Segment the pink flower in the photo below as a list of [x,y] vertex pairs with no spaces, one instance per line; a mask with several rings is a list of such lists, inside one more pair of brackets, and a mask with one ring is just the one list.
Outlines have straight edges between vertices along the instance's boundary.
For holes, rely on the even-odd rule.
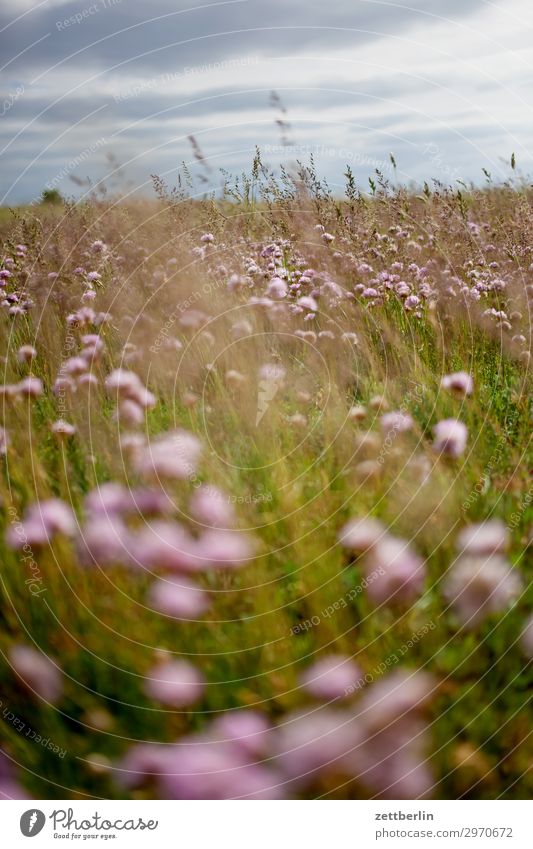
[[229,501],[228,496],[213,486],[202,486],[196,491],[191,500],[189,505],[193,518],[200,523],[213,528],[230,528],[235,522],[235,514],[232,506]]
[[283,299],[287,296],[288,290],[286,282],[278,277],[274,277],[270,282],[267,288],[267,295],[272,298],[277,299],[275,300]]
[[199,540],[196,549],[197,555],[204,564],[204,568],[214,567],[219,568],[242,568],[253,556],[255,547],[253,539],[249,535],[235,531],[212,529],[205,532]]
[[87,362],[83,357],[77,356],[68,359],[63,365],[63,372],[69,375],[75,376],[79,375],[83,373],[87,370]]
[[423,560],[411,550],[407,542],[395,537],[387,535],[380,539],[365,557],[365,568],[368,575],[372,574],[372,581],[368,581],[366,591],[369,597],[377,604],[409,603],[422,594],[425,577],[425,565]]
[[187,431],[179,429],[173,432],[163,434],[147,445],[133,458],[134,468],[140,474],[147,477],[157,477],[181,479],[191,478],[195,476],[202,452],[202,444],[198,438]]
[[296,301],[297,305],[305,309],[315,312],[318,310],[318,304],[314,297],[308,296],[302,296]]
[[477,555],[490,554],[504,551],[507,547],[509,543],[509,533],[504,523],[499,520],[489,520],[484,522],[469,525],[463,528],[459,534],[456,541],[456,547],[459,552],[466,552],[469,554]]
[[43,385],[41,380],[33,376],[30,376],[25,378],[16,385],[17,392],[21,395],[29,397],[37,397],[43,394]]
[[339,534],[338,539],[341,546],[351,552],[360,553],[364,552],[376,544],[380,538],[384,536],[385,532],[385,528],[379,520],[369,517],[350,520],[342,529]]
[[190,706],[201,699],[205,686],[203,676],[195,666],[185,660],[169,660],[158,663],[147,675],[144,688],[147,695],[151,698],[166,705],[177,708]]
[[131,565],[132,553],[136,553],[136,549],[133,545],[131,536],[128,530],[121,520],[115,516],[102,514],[90,516],[80,533],[78,545],[81,560],[86,566]]
[[133,506],[131,492],[121,484],[114,482],[105,482],[89,492],[85,498],[85,508],[88,513],[95,514],[114,514],[118,515],[131,512]]
[[142,527],[135,537],[133,553],[137,562],[146,569],[162,569],[183,572],[192,572],[200,570],[203,566],[203,561],[197,557],[197,544],[184,528],[176,522],[155,521]]
[[455,458],[459,457],[465,451],[468,435],[468,431],[465,425],[461,421],[454,419],[446,419],[437,423],[433,429],[434,437],[433,448],[439,453]]
[[335,774],[341,772],[342,760],[351,750],[360,745],[362,738],[360,727],[351,712],[334,710],[328,707],[287,714],[278,728],[273,742],[272,751],[275,757],[275,762],[294,787],[298,788],[312,783],[318,774],[328,772]]
[[34,546],[40,546],[49,543],[56,534],[74,535],[77,526],[75,517],[70,507],[59,499],[50,499],[34,503],[29,506],[25,512],[23,520],[20,524],[13,525],[7,530],[6,538],[9,545],[14,548],[21,549],[26,544]]
[[441,381],[441,386],[445,389],[449,390],[456,394],[464,397],[472,395],[474,387],[472,376],[467,373],[463,371],[444,376]]
[[249,762],[242,751],[236,746],[232,747],[215,741],[191,740],[190,743],[181,743],[170,756],[166,771],[162,774],[159,783],[162,797],[170,799],[194,799],[217,800],[244,799],[277,799],[283,796],[282,777],[275,771],[263,765]]
[[145,418],[145,414],[143,408],[135,401],[128,399],[124,399],[119,405],[116,412],[115,419],[129,426],[134,427],[143,423]]
[[300,683],[309,694],[321,700],[331,700],[344,698],[350,694],[351,690],[361,677],[361,671],[357,664],[348,657],[341,655],[332,655],[320,659],[307,668],[300,677]]
[[402,433],[413,429],[414,423],[411,416],[400,411],[392,411],[382,416],[380,420],[381,428],[385,433],[396,432]]
[[434,784],[433,776],[427,764],[427,725],[421,716],[434,690],[433,680],[423,672],[396,671],[367,689],[358,703],[357,723],[362,735],[361,744],[347,753],[343,764],[347,772],[368,790],[379,797],[408,799],[425,797],[430,793]]
[[195,584],[184,577],[161,579],[150,586],[149,601],[154,608],[164,614],[180,619],[195,619],[201,616],[208,609],[209,605],[207,593]]
[[473,555],[467,554],[458,558],[452,565],[445,579],[444,592],[462,624],[469,629],[474,627],[492,613],[504,611],[516,600],[522,590],[522,580],[520,575],[501,554],[493,553],[486,555]]
[[245,709],[228,711],[214,720],[210,730],[210,735],[219,742],[228,743],[236,747],[250,757],[258,757],[267,755],[272,732],[270,724],[265,716],[256,711]]
[[37,351],[33,346],[29,345],[23,345],[18,349],[17,357],[20,363],[25,363],[29,362],[37,355]]
[[73,425],[63,420],[60,419],[52,424],[51,429],[52,433],[59,436],[73,436],[76,432],[76,427]]
[[46,701],[54,703],[58,701],[62,692],[62,676],[59,668],[47,655],[27,645],[18,644],[11,647],[9,651],[9,660],[15,672],[23,682],[27,689]]

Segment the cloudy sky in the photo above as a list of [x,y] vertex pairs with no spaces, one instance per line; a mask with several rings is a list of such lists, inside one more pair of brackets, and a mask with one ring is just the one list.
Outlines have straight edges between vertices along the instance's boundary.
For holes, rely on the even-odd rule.
[[[0,66],[0,199],[3,204],[32,201],[47,184],[70,196],[85,191],[79,180],[104,181],[111,189],[151,191],[150,174],[158,173],[172,186],[183,159],[198,173],[188,136],[194,135],[206,160],[203,188],[220,186],[220,167],[232,172],[249,167],[256,143],[272,167],[314,155],[320,171],[337,186],[348,162],[362,184],[377,166],[390,175],[389,152],[393,152],[398,164],[398,180],[419,182],[434,177],[448,183],[458,179],[482,181],[484,167],[497,179],[506,179],[513,151],[520,170],[533,174],[533,11],[530,0],[278,0],[230,0],[208,3],[197,0],[53,0],[2,0],[0,27],[3,48]],[[277,92],[287,113],[272,103],[271,91]],[[281,118],[291,126],[285,129],[275,122]]]

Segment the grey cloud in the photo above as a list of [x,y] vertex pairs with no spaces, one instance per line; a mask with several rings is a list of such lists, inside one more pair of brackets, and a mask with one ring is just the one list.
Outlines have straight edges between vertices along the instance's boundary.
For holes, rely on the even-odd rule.
[[[427,22],[429,14],[451,19],[462,18],[483,5],[483,0],[419,0],[391,3],[369,2],[362,0],[339,0],[332,4],[294,0],[272,0],[266,3],[255,0],[214,4],[205,9],[205,4],[184,0],[177,6],[169,0],[164,0],[140,5],[131,0],[79,0],[61,6],[39,7],[9,28],[7,42],[10,57],[15,57],[29,45],[44,37],[38,45],[10,63],[10,73],[24,76],[48,69],[60,62],[67,72],[73,67],[84,69],[121,67],[125,70],[148,72],[220,60],[230,55],[247,55],[257,53],[264,55],[297,54],[303,50],[315,46],[327,52],[348,45],[356,46],[384,34],[400,35],[416,23]],[[85,11],[88,15],[79,23],[63,23]],[[5,11],[0,14],[0,28],[9,23],[10,18]]]

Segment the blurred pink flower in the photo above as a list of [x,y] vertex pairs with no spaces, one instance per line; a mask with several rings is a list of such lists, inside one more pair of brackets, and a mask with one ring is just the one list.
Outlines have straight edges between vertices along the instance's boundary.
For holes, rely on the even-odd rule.
[[74,535],[77,526],[75,517],[70,507],[59,499],[51,499],[33,503],[26,509],[22,522],[11,526],[6,533],[6,539],[9,545],[14,548],[22,548],[26,544],[37,546],[48,544],[56,534]]
[[43,385],[41,380],[33,376],[29,376],[20,381],[16,386],[16,391],[21,395],[29,397],[37,397],[43,394]]
[[366,551],[376,544],[386,533],[385,529],[380,521],[371,517],[351,519],[341,530],[338,537],[340,545],[349,551],[361,554]]
[[197,571],[203,568],[203,562],[197,555],[197,543],[180,524],[174,522],[157,520],[142,527],[135,536],[135,543],[133,552],[136,560],[141,566],[149,570],[156,569],[191,572]]
[[380,424],[383,432],[388,433],[392,431],[400,433],[408,431],[412,429],[414,425],[412,417],[408,414],[398,411],[392,411],[382,416],[380,420]]
[[343,655],[331,655],[319,659],[304,671],[299,680],[302,687],[311,695],[316,698],[328,701],[347,697],[354,686],[362,676],[361,670],[357,664],[348,657]]
[[504,611],[516,600],[522,590],[522,579],[517,570],[513,569],[507,560],[498,553],[483,555],[466,554],[459,557],[452,565],[445,578],[444,592],[462,624],[468,628],[473,628],[492,613]]
[[201,616],[210,607],[207,593],[185,577],[167,578],[156,581],[150,588],[148,599],[153,608],[166,615],[181,619],[195,619]]
[[60,419],[52,423],[51,430],[55,435],[60,436],[73,436],[76,432],[76,427],[70,423],[67,422],[61,419]]
[[17,354],[17,358],[20,363],[26,363],[31,361],[37,354],[36,349],[31,345],[24,345],[19,348]]
[[338,711],[325,706],[317,709],[286,714],[277,729],[271,751],[275,758],[275,762],[294,788],[308,785],[322,772],[337,773],[341,771],[342,760],[348,753],[362,742],[362,734],[354,715],[348,711]]
[[144,688],[147,695],[151,698],[163,704],[178,708],[192,705],[201,699],[204,689],[204,678],[200,671],[186,660],[169,660],[158,663],[146,676]]
[[439,453],[455,458],[459,457],[465,451],[468,435],[468,431],[465,425],[461,421],[454,419],[446,419],[437,423],[433,429],[434,437],[433,447]]
[[134,468],[141,475],[147,477],[157,477],[181,479],[191,478],[196,474],[202,451],[202,444],[198,438],[187,431],[179,429],[173,432],[163,434],[148,444],[135,455],[133,459]]
[[9,660],[14,671],[23,682],[26,688],[48,702],[56,703],[62,694],[62,674],[57,665],[46,655],[30,646],[19,644],[11,646],[9,653]]
[[409,603],[422,594],[425,577],[425,565],[423,560],[411,550],[407,542],[395,537],[387,535],[380,539],[365,557],[365,567],[367,574],[372,573],[373,580],[367,584],[366,592],[375,604],[382,604]]
[[219,568],[242,568],[253,557],[255,548],[253,538],[243,532],[213,529],[205,532],[198,541],[196,549],[197,555],[204,564],[204,568],[214,567]]
[[246,709],[227,711],[214,720],[210,729],[210,735],[217,741],[232,744],[250,757],[260,757],[268,754],[272,731],[271,725],[266,717],[257,711]]
[[215,487],[209,485],[205,485],[196,490],[190,502],[189,507],[193,518],[200,523],[213,528],[228,528],[235,524],[235,512],[231,504],[227,495]]
[[467,373],[463,371],[444,376],[441,381],[441,386],[445,389],[452,391],[456,394],[464,397],[472,395],[474,387],[472,376]]
[[469,525],[463,528],[458,535],[456,542],[456,549],[460,552],[464,551],[470,554],[489,554],[504,551],[507,547],[509,543],[509,533],[504,523],[496,519]]
[[78,540],[79,555],[83,564],[89,566],[132,565],[132,552],[136,553],[136,547],[133,547],[132,537],[124,523],[117,516],[101,514],[90,515],[81,531]]

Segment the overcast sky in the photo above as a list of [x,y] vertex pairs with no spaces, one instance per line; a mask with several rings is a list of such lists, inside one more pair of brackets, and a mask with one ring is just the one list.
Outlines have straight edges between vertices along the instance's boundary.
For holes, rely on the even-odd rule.
[[[348,162],[362,184],[377,166],[389,174],[389,152],[395,153],[400,180],[483,180],[483,166],[497,179],[506,179],[513,151],[519,168],[533,174],[533,10],[531,0],[279,0],[235,0],[207,3],[196,0],[44,0],[2,0],[0,23],[2,50],[0,81],[0,148],[2,152],[0,200],[3,204],[32,201],[48,183],[70,196],[83,190],[73,179],[108,180],[118,161],[122,188],[151,190],[150,174],[161,174],[172,186],[181,160],[195,162],[187,136],[194,134],[211,169],[206,175],[213,189],[220,185],[219,167],[233,172],[250,166],[256,143],[271,166],[315,156],[319,170],[337,186]],[[287,110],[285,116],[270,102],[275,89]],[[291,126],[284,132],[275,121],[282,116]]]

